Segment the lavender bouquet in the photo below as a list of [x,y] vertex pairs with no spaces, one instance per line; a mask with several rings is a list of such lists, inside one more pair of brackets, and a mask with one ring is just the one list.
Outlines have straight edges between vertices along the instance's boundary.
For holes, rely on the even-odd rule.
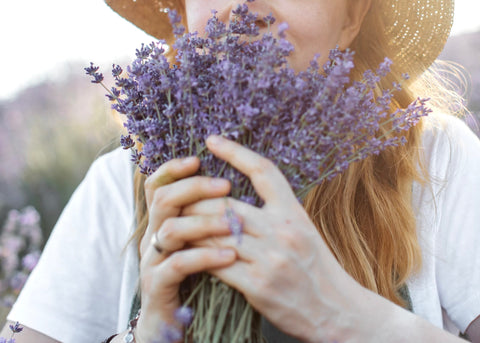
[[[287,58],[294,48],[285,38],[286,24],[279,25],[278,39],[269,31],[260,37],[256,14],[251,14],[245,4],[237,7],[233,12],[233,20],[227,25],[217,19],[215,11],[207,24],[205,37],[201,37],[196,33],[185,33],[178,16],[173,10],[170,15],[176,37],[173,47],[177,52],[175,65],[168,61],[162,41],[141,46],[125,77],[121,67],[114,64],[112,72],[117,86],[108,89],[108,98],[113,101],[113,108],[126,116],[125,126],[129,135],[120,137],[124,149],[132,149],[132,159],[147,176],[170,159],[195,155],[202,159],[200,174],[228,178],[232,183],[232,196],[253,205],[262,205],[249,180],[225,162],[217,159],[206,149],[204,142],[209,135],[216,134],[238,142],[273,161],[284,173],[300,202],[314,186],[339,174],[351,164],[389,147],[404,143],[403,133],[430,111],[425,106],[426,99],[419,99],[406,109],[392,110],[391,100],[393,92],[401,88],[396,84],[379,96],[374,96],[375,85],[388,74],[391,63],[387,58],[375,72],[368,70],[361,81],[352,81],[349,76],[353,66],[354,52],[332,50],[327,63],[321,67],[313,60],[308,70],[298,73],[289,68]],[[185,304],[193,308],[195,315],[184,336],[185,342],[259,342],[263,340],[259,323],[259,315],[251,308],[242,295],[208,274],[186,280],[180,291]],[[103,77],[92,63],[86,70],[95,83],[102,83]],[[226,213],[232,220],[232,234],[242,235],[232,213]],[[271,15],[262,19],[269,27],[275,20]]]

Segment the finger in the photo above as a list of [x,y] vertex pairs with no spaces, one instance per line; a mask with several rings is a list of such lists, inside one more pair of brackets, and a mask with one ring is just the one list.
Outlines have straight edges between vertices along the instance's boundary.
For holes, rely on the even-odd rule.
[[147,203],[149,203],[154,190],[161,186],[169,184],[177,180],[193,175],[198,169],[200,165],[200,161],[197,157],[193,156],[187,158],[171,160],[163,164],[152,174],[146,179],[144,186],[147,199]]
[[[181,216],[206,215],[220,215],[226,217],[228,220],[227,209],[231,210],[238,218],[242,224],[243,228],[243,232],[255,236],[266,233],[268,225],[258,225],[263,222],[265,216],[261,209],[235,199],[229,198],[215,198],[213,199],[205,199],[194,203],[184,207],[181,211]],[[256,230],[251,230],[251,228],[257,228],[260,227],[262,231]]]
[[202,199],[220,197],[226,196],[230,190],[230,182],[226,180],[222,179],[200,176],[196,176],[177,181],[171,184],[159,188],[155,191],[149,207],[149,224],[142,240],[142,247],[149,242],[154,232],[158,231],[164,221],[168,218],[178,216],[183,207]]
[[225,179],[215,178],[204,176],[196,176],[183,179],[157,189],[155,192],[151,207],[166,208],[181,208],[203,199],[223,197],[227,195],[230,191],[230,182]]
[[165,286],[176,286],[181,282],[189,275],[209,270],[225,267],[233,263],[236,258],[236,254],[234,250],[230,249],[223,249],[203,247],[201,248],[194,248],[178,251],[168,257],[160,264],[154,267],[153,272],[157,272],[162,274],[161,283]]
[[252,289],[252,282],[256,281],[252,275],[252,267],[250,263],[243,261],[236,260],[233,264],[209,270],[210,274],[218,278],[223,282],[233,288],[237,290],[246,296],[249,295],[245,292]]
[[205,271],[209,271],[228,266],[235,262],[236,256],[234,250],[229,250],[213,248],[194,248],[178,251],[167,257],[163,258],[163,262],[159,264],[153,262],[158,258],[152,246],[147,251],[144,258],[141,258],[140,271],[142,290],[142,307],[153,309],[157,312],[163,310],[167,314],[172,313],[174,309],[178,307],[178,292],[180,284],[187,276]]
[[209,149],[217,157],[228,162],[235,168],[247,176],[251,181],[258,195],[267,203],[285,203],[285,201],[296,201],[295,197],[287,180],[277,167],[269,160],[249,149],[244,147],[239,144],[219,136],[210,136],[206,142]]
[[248,263],[261,260],[264,256],[265,246],[265,242],[263,242],[257,237],[247,234],[243,234],[238,236],[235,235],[211,237],[191,242],[193,247],[227,248],[235,250],[237,254],[238,259]]
[[218,215],[211,215],[207,216],[199,216],[177,217],[168,218],[163,224],[160,230],[155,234],[160,245],[168,252],[173,252],[182,249],[191,242],[204,239],[215,236],[222,236],[229,235],[230,233],[228,222],[224,216]]
[[239,200],[228,197],[222,198],[212,198],[200,200],[184,207],[182,210],[181,214],[186,216],[191,215],[224,215],[227,208],[231,209],[236,213],[243,217],[251,215],[261,215],[261,209]]

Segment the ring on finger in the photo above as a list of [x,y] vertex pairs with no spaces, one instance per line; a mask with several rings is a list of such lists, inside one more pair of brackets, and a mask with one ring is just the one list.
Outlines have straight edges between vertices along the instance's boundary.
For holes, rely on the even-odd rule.
[[158,232],[156,232],[152,235],[151,242],[151,243],[158,254],[162,255],[163,254],[168,255],[168,251],[164,248],[162,246],[158,238]]

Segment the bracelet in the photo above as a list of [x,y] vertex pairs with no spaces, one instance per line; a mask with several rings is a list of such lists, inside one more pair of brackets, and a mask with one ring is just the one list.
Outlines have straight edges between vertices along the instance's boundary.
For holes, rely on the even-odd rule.
[[[136,327],[140,314],[140,310],[139,310],[135,318],[129,321],[127,334],[125,335],[123,339],[124,343],[136,343],[135,335],[134,334],[134,330]],[[115,334],[102,341],[102,343],[109,343],[119,334]]]
[[139,309],[135,318],[129,321],[128,329],[127,333],[124,337],[123,341],[126,343],[136,343],[135,335],[134,334],[134,330],[136,327],[140,315],[140,311]]
[[119,335],[117,334],[115,334],[109,337],[103,341],[101,342],[104,343],[109,343],[117,336]]

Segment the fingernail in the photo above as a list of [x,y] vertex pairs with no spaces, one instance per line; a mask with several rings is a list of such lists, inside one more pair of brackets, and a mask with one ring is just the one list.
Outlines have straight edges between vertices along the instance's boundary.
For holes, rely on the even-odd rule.
[[224,179],[215,178],[210,181],[212,187],[217,188],[222,188],[228,185],[228,181]]
[[231,249],[220,249],[219,252],[219,254],[222,258],[229,259],[235,256],[235,251]]
[[213,145],[219,145],[221,142],[221,137],[220,137],[216,135],[213,135],[208,138],[209,143]]
[[191,157],[184,158],[182,161],[183,164],[189,164],[195,160],[197,158],[194,156],[189,156]]

